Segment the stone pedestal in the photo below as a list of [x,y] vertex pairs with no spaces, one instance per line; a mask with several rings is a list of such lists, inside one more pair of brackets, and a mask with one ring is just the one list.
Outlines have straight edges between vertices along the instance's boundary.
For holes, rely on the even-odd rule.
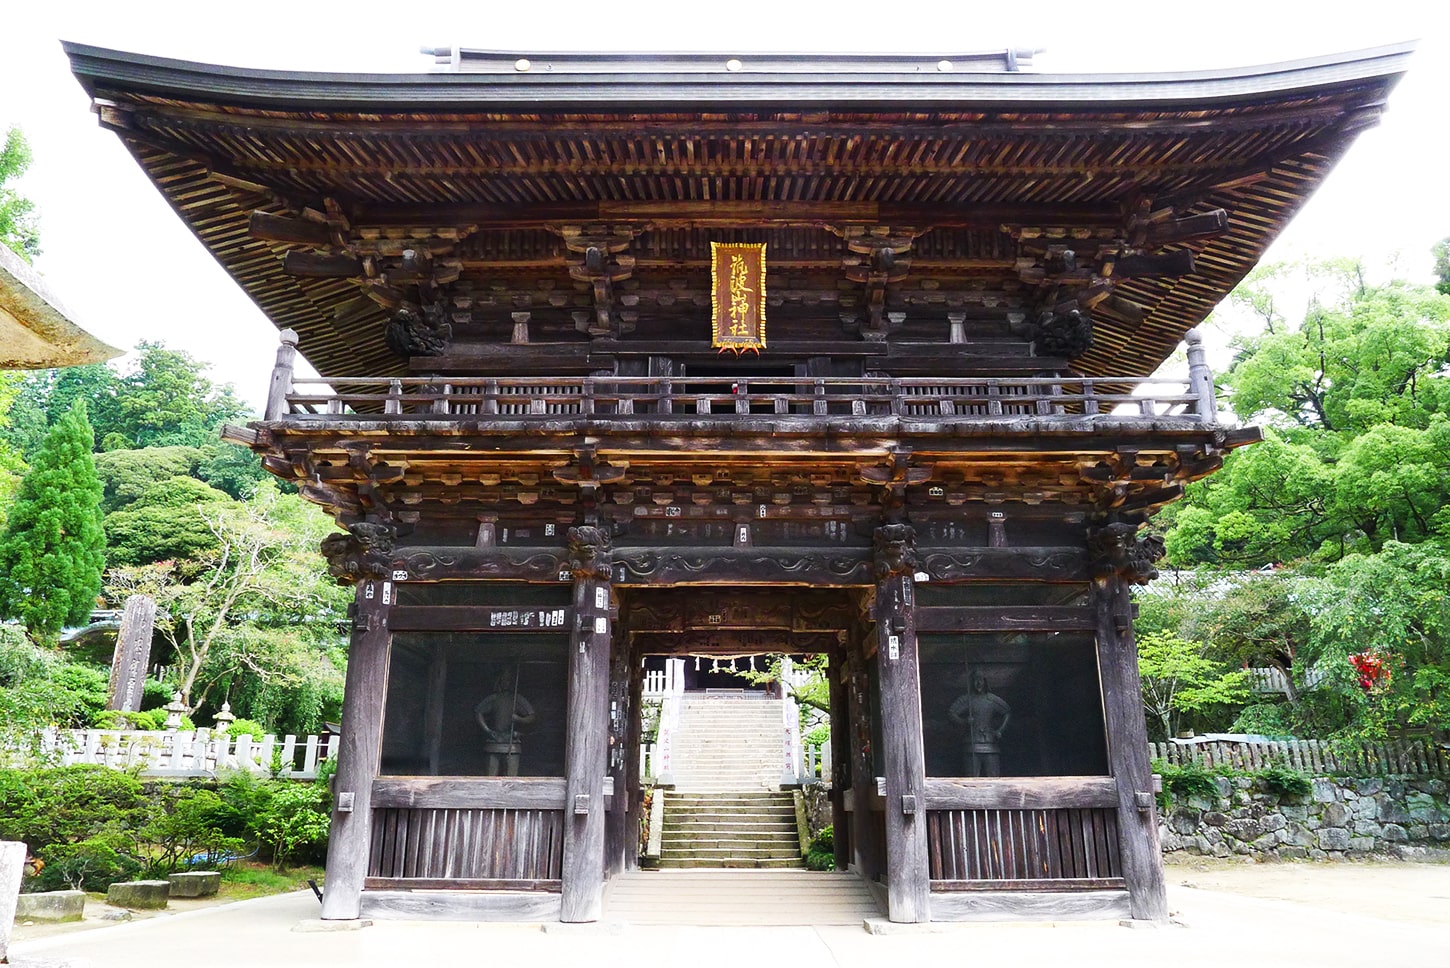
[[84,891],[76,890],[57,891],[21,894],[16,905],[15,918],[19,920],[28,920],[50,922],[71,922],[83,920],[86,895]]
[[165,880],[153,880],[151,881],[138,881],[112,884],[107,891],[107,902],[114,906],[132,909],[166,909],[170,892],[170,882]]
[[214,896],[219,892],[221,877],[220,871],[191,871],[169,874],[170,898],[190,898]]

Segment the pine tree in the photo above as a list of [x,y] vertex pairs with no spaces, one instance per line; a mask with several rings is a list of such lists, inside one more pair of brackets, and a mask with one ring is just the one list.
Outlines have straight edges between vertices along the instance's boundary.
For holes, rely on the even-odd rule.
[[53,640],[65,623],[85,620],[101,588],[105,543],[101,511],[102,488],[91,453],[95,441],[83,401],[77,401],[48,433],[23,480],[0,542],[0,613],[20,620],[36,641]]

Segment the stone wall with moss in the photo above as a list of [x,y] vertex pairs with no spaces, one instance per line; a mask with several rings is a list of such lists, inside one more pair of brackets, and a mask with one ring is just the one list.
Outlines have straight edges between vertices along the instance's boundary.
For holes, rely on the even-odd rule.
[[1183,853],[1221,857],[1250,856],[1260,859],[1344,859],[1384,852],[1410,856],[1450,851],[1450,799],[1445,778],[1426,777],[1313,778],[1308,794],[1293,795],[1271,792],[1262,778],[1251,775],[1213,776],[1214,795],[1203,791],[1186,795],[1166,793],[1167,809],[1160,809],[1160,832],[1164,854]]

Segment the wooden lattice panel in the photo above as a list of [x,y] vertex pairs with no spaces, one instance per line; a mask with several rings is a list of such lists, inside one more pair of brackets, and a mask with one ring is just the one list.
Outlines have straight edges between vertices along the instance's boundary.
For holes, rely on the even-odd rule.
[[1055,888],[1120,886],[1119,835],[1115,810],[1105,808],[1080,809],[998,809],[929,811],[927,819],[931,878],[935,890],[1014,887],[1035,888],[1052,881]]

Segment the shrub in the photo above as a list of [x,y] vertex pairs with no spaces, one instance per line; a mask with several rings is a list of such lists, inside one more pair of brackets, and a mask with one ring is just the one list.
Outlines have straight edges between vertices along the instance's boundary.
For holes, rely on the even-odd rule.
[[1178,767],[1160,760],[1154,760],[1154,771],[1162,776],[1163,790],[1159,797],[1160,809],[1167,811],[1171,806],[1175,797],[1203,799],[1213,801],[1218,797],[1218,788],[1215,774],[1193,760]]
[[1301,797],[1309,795],[1313,788],[1311,780],[1299,771],[1278,765],[1263,768],[1258,774],[1266,791],[1278,797]]
[[39,850],[35,855],[45,864],[36,876],[27,880],[25,889],[29,891],[48,891],[62,889],[104,891],[110,884],[133,879],[142,869],[142,863],[123,851],[126,843],[125,837],[117,832],[87,838],[72,844],[52,844]]
[[326,786],[314,783],[279,781],[274,787],[267,811],[258,822],[261,846],[271,852],[275,869],[279,871],[304,848],[320,848],[326,845],[330,827],[329,805]]
[[73,844],[110,832],[122,832],[144,822],[147,800],[141,783],[133,774],[101,766],[84,766],[0,770],[0,840],[23,841],[35,852],[54,844]]
[[225,835],[240,838],[249,843],[256,841],[259,835],[259,820],[269,809],[275,785],[264,781],[244,770],[225,772],[216,790],[221,803],[215,818],[216,825]]
[[135,832],[138,856],[144,856],[147,876],[156,877],[186,869],[196,863],[215,864],[241,853],[244,847],[243,837],[225,835],[221,827],[232,819],[227,805],[215,791],[192,785],[159,784],[154,789],[148,821]]
[[834,846],[834,834],[832,826],[827,826],[813,839],[805,855],[804,860],[805,865],[808,869],[816,871],[826,871],[835,869]]
[[260,740],[267,732],[261,725],[253,720],[238,718],[232,722],[226,733],[233,738],[249,734],[253,739]]
[[[93,727],[101,729],[113,729],[164,730],[168,712],[163,708],[155,708],[140,712],[129,711],[103,710],[94,716],[91,723]],[[182,714],[179,729],[187,731],[195,730],[195,726],[189,716]]]
[[1255,734],[1271,736],[1291,736],[1293,732],[1284,704],[1265,702],[1249,704],[1243,709],[1230,727],[1230,732]]

